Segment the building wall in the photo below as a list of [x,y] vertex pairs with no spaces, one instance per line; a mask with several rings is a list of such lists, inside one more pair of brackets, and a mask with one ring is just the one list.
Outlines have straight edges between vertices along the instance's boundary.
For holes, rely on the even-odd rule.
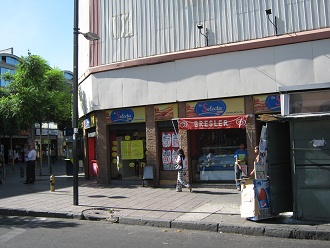
[[[207,1],[197,0],[185,0],[181,1],[173,0],[162,1],[154,0],[128,0],[124,1],[118,0],[100,0],[100,19],[102,20],[99,31],[101,39],[101,65],[158,55],[193,49],[206,46],[206,40],[197,27],[197,24],[203,24],[202,33],[206,35],[206,27],[208,30],[209,46],[225,44],[262,38],[275,35],[275,29],[271,21],[275,24],[275,15],[278,29],[277,34],[292,33],[328,27],[330,26],[330,21],[328,17],[330,13],[330,4],[329,0],[312,1],[308,0],[265,0],[261,1],[245,0],[211,0]],[[271,9],[273,13],[269,16],[270,22],[264,10]]]
[[[250,0],[224,0],[220,1],[214,0],[205,1],[195,0],[185,0],[181,1],[171,0],[164,1],[148,0],[137,1],[133,0],[122,1],[118,0],[107,1],[101,0],[79,0],[79,27],[81,32],[91,31],[98,34],[101,38],[98,42],[89,42],[80,34],[79,39],[79,77],[82,81],[86,77],[85,73],[90,66],[104,65],[184,51],[195,50],[206,45],[205,37],[200,33],[197,24],[203,24],[202,34],[206,34],[206,28],[208,29],[209,47],[215,47],[245,41],[251,41],[266,37],[271,37],[275,35],[275,29],[272,23],[277,23],[278,35],[289,34],[294,37],[300,32],[308,30],[315,30],[330,27],[329,13],[330,9],[330,0],[320,0],[316,1],[304,0],[285,0],[281,1],[273,0],[254,1]],[[271,8],[272,14],[267,16],[265,10]]]
[[275,46],[216,54],[212,55],[175,60],[171,62],[130,67],[97,72],[89,75],[80,85],[80,94],[79,115],[81,116],[95,110],[147,105],[161,103],[177,102],[204,99],[221,98],[278,92],[279,87],[296,85],[319,84],[330,82],[330,60],[328,59],[330,43],[330,30],[326,29],[323,39],[292,44]]

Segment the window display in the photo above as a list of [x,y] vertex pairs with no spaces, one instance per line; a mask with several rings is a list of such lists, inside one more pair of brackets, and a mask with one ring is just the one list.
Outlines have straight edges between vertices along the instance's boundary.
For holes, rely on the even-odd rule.
[[174,133],[176,132],[162,132],[162,158],[163,170],[175,170],[175,161],[179,147],[180,146],[178,136]]
[[234,168],[235,160],[234,156],[237,146],[228,146],[224,147],[206,147],[202,148],[203,152],[203,155],[199,157],[197,168],[200,174],[200,180],[234,180]]

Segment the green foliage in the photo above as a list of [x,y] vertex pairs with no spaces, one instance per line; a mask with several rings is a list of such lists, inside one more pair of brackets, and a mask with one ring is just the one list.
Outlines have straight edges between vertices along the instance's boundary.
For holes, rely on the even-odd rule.
[[[0,93],[0,113],[3,119],[2,126],[9,126],[15,123],[15,128],[11,128],[16,132],[22,130],[26,130],[35,123],[52,122],[61,122],[71,120],[71,98],[70,87],[66,84],[66,80],[62,71],[56,68],[51,68],[44,59],[37,55],[33,55],[29,53],[27,57],[21,58],[14,74],[4,76],[10,83]],[[8,133],[9,129],[1,131]]]

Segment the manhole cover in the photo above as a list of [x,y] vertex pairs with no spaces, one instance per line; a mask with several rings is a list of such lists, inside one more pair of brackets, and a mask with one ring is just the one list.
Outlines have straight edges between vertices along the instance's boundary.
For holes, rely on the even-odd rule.
[[102,208],[95,208],[93,209],[89,209],[85,210],[82,212],[85,219],[89,220],[98,221],[103,220],[110,221],[115,223],[118,222],[118,217],[112,217],[113,211],[114,210]]

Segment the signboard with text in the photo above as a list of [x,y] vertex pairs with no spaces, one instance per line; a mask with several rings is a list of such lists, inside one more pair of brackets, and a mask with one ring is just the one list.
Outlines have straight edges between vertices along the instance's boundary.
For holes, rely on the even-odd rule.
[[196,117],[206,117],[215,116],[234,115],[238,115],[245,114],[244,105],[244,97],[239,97],[241,98],[219,99],[205,101],[191,102],[186,103],[186,116],[187,118]]
[[146,116],[145,107],[138,107],[134,108],[119,109],[113,110],[107,110],[105,111],[106,117],[106,123],[109,124],[117,124],[132,123],[145,122],[146,120]]
[[179,129],[184,130],[190,130],[211,129],[221,129],[238,128],[245,129],[248,116],[249,115],[237,115],[235,116],[208,117],[198,118],[179,118],[178,121],[178,125]]

